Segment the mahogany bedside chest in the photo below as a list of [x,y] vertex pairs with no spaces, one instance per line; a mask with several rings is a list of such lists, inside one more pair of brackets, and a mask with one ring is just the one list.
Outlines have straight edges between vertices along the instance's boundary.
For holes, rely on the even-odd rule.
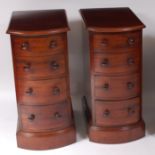
[[86,34],[86,40],[89,40],[89,47],[86,47],[84,53],[85,53],[86,79],[87,90],[85,92],[86,96],[83,98],[85,110],[87,113],[87,117],[89,122],[89,126],[88,130],[90,141],[101,143],[120,143],[127,142],[141,138],[145,135],[145,125],[142,116],[142,77],[141,73],[142,71],[142,30],[145,26],[135,15],[129,8],[108,8],[102,9],[81,9],[80,11],[87,29]]
[[69,80],[68,60],[67,41],[67,32],[69,29],[65,12],[64,10],[43,10],[41,11],[17,11],[13,13],[7,33],[11,34],[12,53],[13,57],[14,72],[16,92],[19,120],[18,118],[17,140],[18,146],[22,148],[40,150],[61,147],[73,143],[76,139],[73,115],[71,102]]

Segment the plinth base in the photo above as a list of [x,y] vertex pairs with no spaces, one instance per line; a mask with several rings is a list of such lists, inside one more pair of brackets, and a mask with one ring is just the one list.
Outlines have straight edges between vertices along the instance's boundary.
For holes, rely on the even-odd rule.
[[123,143],[128,142],[139,139],[145,136],[145,125],[143,121],[141,121],[135,124],[119,127],[106,127],[106,128],[91,126],[89,128],[89,137],[90,141],[96,142],[99,143],[105,143],[110,144]]
[[18,147],[26,149],[39,150],[51,149],[56,148],[62,147],[73,143],[76,141],[76,136],[75,127],[73,126],[66,128],[62,130],[55,131],[41,132],[26,132],[19,129],[18,128],[17,135],[17,141]]

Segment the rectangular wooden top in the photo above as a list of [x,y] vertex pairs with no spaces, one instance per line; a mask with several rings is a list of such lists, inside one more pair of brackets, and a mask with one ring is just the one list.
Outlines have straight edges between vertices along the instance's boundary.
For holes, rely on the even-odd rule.
[[86,26],[88,30],[92,31],[107,32],[114,32],[129,31],[134,30],[141,29],[145,27],[144,25],[137,17],[129,8],[124,8],[124,7],[122,8],[101,8],[85,9],[81,9],[80,12],[82,16]]
[[7,33],[11,34],[20,35],[33,35],[31,34],[38,35],[44,35],[52,33],[63,32],[68,31],[69,29],[69,28],[66,15],[65,10],[61,9],[62,10],[46,10],[28,11],[17,11],[13,12],[9,27],[8,28]]

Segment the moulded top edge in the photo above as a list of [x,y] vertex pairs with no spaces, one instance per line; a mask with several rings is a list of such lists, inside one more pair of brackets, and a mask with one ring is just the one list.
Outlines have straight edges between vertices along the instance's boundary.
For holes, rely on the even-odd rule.
[[105,28],[93,27],[87,27],[88,32],[89,31],[96,32],[111,33],[110,32],[112,33],[123,32],[133,31],[140,30],[146,27],[144,26],[146,25],[141,25],[139,26],[129,27],[125,27],[111,28],[107,27],[109,28]]
[[36,31],[27,31],[21,30],[17,31],[13,30],[9,30],[6,32],[7,34],[16,35],[27,36],[25,35],[33,36],[44,35],[48,35],[57,33],[61,33],[69,31],[70,29],[68,26],[67,28],[55,29],[48,30],[44,31],[46,30]]

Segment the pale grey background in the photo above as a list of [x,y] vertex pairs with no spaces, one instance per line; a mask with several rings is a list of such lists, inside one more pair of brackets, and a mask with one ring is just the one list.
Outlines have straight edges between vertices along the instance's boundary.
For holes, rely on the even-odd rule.
[[[74,155],[84,154],[95,155],[95,154],[102,155],[132,155],[130,154],[139,155],[155,155],[154,145],[155,146],[155,95],[154,91],[155,87],[155,72],[154,74],[155,62],[154,60],[155,56],[154,48],[155,50],[155,7],[154,9],[155,4],[154,0],[0,0],[0,108],[0,154],[13,154],[20,155],[28,154],[32,155],[37,154]],[[119,145],[110,145],[90,143],[87,138],[81,107],[80,97],[82,96],[83,88],[83,67],[82,44],[82,29],[81,18],[78,10],[81,8],[104,7],[126,7],[126,6],[130,7],[144,23],[147,27],[144,31],[144,48],[143,55],[144,73],[143,71],[144,78],[143,83],[144,87],[143,96],[144,118],[146,122],[146,137],[137,141]],[[48,151],[43,151],[39,152],[23,150],[16,147],[16,141],[15,137],[17,117],[17,113],[15,97],[13,74],[11,55],[11,50],[9,36],[5,34],[11,14],[13,10],[27,10],[50,9],[58,9],[62,8],[66,9],[71,30],[68,35],[69,47],[70,72],[73,103],[76,118],[78,142],[72,145],[59,149]]]

